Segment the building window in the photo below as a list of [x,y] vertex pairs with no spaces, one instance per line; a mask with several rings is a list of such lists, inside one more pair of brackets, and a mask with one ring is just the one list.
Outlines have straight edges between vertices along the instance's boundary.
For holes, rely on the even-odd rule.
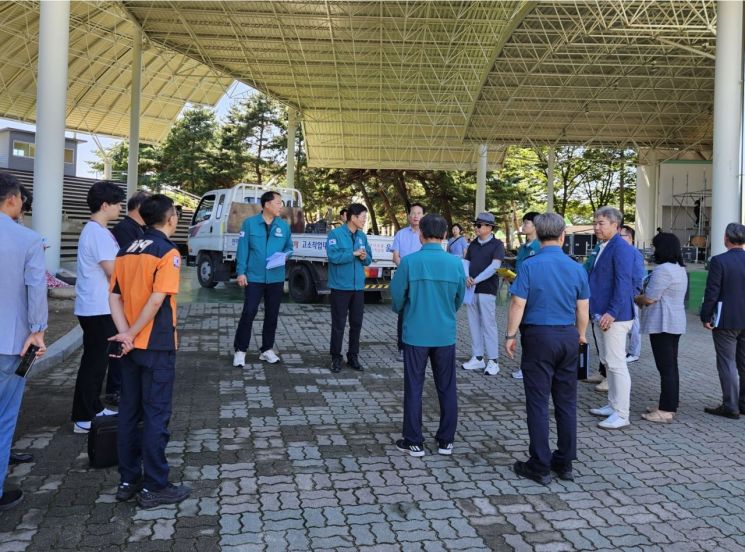
[[[18,157],[30,158],[31,159],[35,158],[35,144],[21,141],[13,141],[13,156]],[[74,150],[71,148],[64,148],[64,164],[74,164],[75,160],[74,157]]]
[[16,157],[24,157],[33,159],[35,156],[35,144],[21,141],[13,141],[13,155]]

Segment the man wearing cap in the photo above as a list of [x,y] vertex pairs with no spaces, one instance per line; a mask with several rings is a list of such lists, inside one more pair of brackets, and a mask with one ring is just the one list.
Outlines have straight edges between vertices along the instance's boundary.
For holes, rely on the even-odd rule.
[[468,371],[483,369],[486,375],[496,375],[499,371],[498,357],[499,353],[499,342],[496,315],[496,297],[498,289],[498,277],[496,272],[505,256],[505,249],[502,241],[494,237],[492,232],[495,226],[495,218],[493,214],[482,211],[474,222],[476,236],[467,249],[464,262],[467,268],[466,288],[475,288],[473,298],[467,310],[472,342],[472,358],[461,366]]

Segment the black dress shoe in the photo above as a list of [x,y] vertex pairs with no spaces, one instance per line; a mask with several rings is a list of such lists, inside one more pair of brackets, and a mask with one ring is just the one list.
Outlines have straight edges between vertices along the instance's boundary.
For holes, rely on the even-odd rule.
[[340,372],[342,368],[342,357],[340,356],[334,356],[336,357],[332,357],[332,362],[330,368],[331,372],[336,373]]
[[363,367],[360,363],[356,355],[352,356],[348,356],[347,363],[350,368],[357,371],[364,371]]
[[33,455],[29,453],[17,453],[11,451],[9,459],[9,464],[12,465],[31,462],[33,461]]
[[0,499],[0,511],[10,510],[21,502],[23,497],[23,492],[19,489],[12,490],[4,490],[3,495]]
[[731,419],[740,419],[740,413],[731,411],[722,404],[716,407],[706,407],[704,410],[706,413],[723,417]]
[[569,481],[574,481],[573,471],[571,467],[552,466],[551,469],[557,476],[560,480]]
[[550,474],[540,474],[530,469],[526,462],[516,461],[513,466],[514,471],[519,476],[530,479],[537,483],[544,485],[547,485],[551,483],[551,478]]

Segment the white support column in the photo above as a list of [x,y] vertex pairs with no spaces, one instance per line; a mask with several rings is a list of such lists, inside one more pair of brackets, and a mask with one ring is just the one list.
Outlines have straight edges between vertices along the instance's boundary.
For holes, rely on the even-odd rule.
[[37,102],[34,171],[34,201],[32,227],[45,238],[47,247],[45,258],[47,270],[53,274],[59,269],[60,261],[62,218],[62,204],[64,169],[65,120],[68,60],[70,0],[42,0],[40,5],[38,66],[37,71]]
[[486,210],[486,178],[488,154],[488,148],[487,144],[479,144],[477,148],[479,156],[477,170],[477,183],[475,209],[475,215],[478,216],[478,214]]
[[551,146],[548,151],[547,182],[547,212],[554,212],[554,172],[556,156],[555,147]]
[[293,108],[289,108],[288,111],[287,154],[287,170],[286,179],[288,188],[294,188],[295,172],[295,142],[297,122],[297,113]]
[[740,133],[742,121],[742,82],[743,4],[740,0],[732,2],[720,0],[717,4],[717,23],[714,100],[713,173],[712,194],[711,255],[724,252],[723,236],[727,223],[741,221],[742,191],[739,175]]
[[135,27],[132,50],[132,68],[131,91],[130,120],[129,148],[127,186],[127,196],[131,197],[138,188],[139,141],[140,115],[141,83],[142,51],[142,32],[139,27]]
[[659,164],[656,150],[642,150],[638,151],[639,164],[637,168],[636,200],[635,213],[635,227],[637,244],[641,247],[649,247],[656,232],[656,223],[658,191],[658,182]]

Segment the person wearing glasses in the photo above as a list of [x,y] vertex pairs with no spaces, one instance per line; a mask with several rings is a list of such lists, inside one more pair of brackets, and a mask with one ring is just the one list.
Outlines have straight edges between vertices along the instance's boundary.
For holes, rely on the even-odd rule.
[[274,364],[281,360],[274,350],[275,337],[285,277],[285,265],[267,268],[267,259],[279,251],[289,256],[293,250],[293,246],[290,227],[280,216],[283,206],[283,201],[279,192],[267,191],[260,197],[262,212],[245,220],[240,231],[236,259],[237,284],[245,289],[244,305],[235,336],[233,366],[245,366],[245,357],[250,343],[253,322],[258,312],[259,304],[264,300],[265,315],[262,330],[262,340],[259,359]]
[[485,375],[497,375],[500,369],[498,361],[499,351],[499,342],[496,315],[496,296],[498,291],[499,279],[497,272],[505,256],[505,250],[503,242],[494,236],[495,216],[488,212],[481,212],[474,222],[476,237],[468,247],[465,257],[465,265],[467,269],[466,287],[474,289],[473,297],[467,310],[472,343],[472,357],[461,366],[466,370],[484,370]]
[[[635,295],[641,293],[644,279],[647,275],[643,255],[635,246],[635,230],[628,225],[621,226],[619,233],[623,240],[634,248],[635,254],[634,258],[633,285]],[[629,336],[629,341],[626,359],[627,364],[638,361],[640,357],[641,346],[639,306],[634,304],[634,317],[632,327]]]

